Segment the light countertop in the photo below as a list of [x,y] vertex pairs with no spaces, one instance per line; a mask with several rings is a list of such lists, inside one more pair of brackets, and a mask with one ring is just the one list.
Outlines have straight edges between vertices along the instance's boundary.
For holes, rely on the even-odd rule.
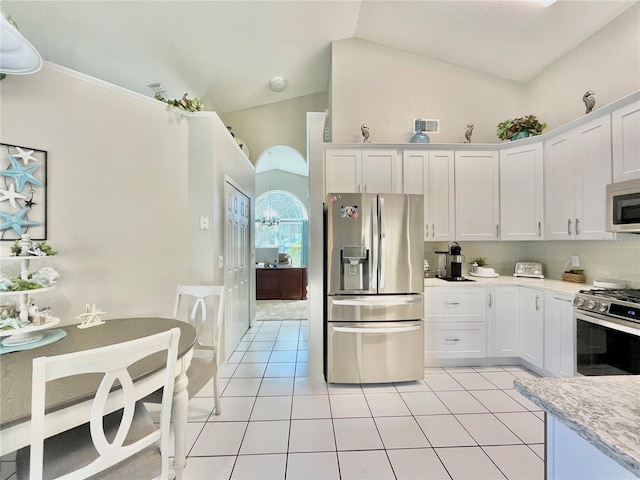
[[514,384],[517,391],[574,431],[605,454],[637,476],[640,476],[640,375],[623,375],[621,376],[609,376],[562,378],[535,378],[517,379]]
[[451,282],[436,278],[424,278],[424,287],[453,287],[494,286],[521,286],[549,290],[565,294],[573,295],[582,289],[591,289],[593,286],[589,284],[567,282],[559,280],[522,277],[514,277],[510,275],[503,275],[494,278],[488,277],[474,277],[470,276],[464,277],[474,280],[473,282]]

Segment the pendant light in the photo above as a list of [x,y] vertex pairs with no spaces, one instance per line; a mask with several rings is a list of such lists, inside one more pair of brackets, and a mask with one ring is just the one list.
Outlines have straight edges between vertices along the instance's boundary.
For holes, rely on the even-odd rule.
[[15,25],[2,14],[0,14],[0,74],[13,74],[17,75],[34,73],[41,69],[43,62],[41,57],[37,50],[20,34]]
[[263,217],[261,221],[262,225],[270,227],[279,225],[279,220],[277,217],[277,212],[273,210],[272,205],[272,187],[271,183],[272,167],[271,158],[272,160],[272,152],[268,152],[269,157],[268,184],[269,182],[268,197],[268,207],[264,212]]

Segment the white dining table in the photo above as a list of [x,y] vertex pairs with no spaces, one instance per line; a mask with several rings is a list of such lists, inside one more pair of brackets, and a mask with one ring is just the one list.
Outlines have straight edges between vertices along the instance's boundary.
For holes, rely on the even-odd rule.
[[[181,329],[171,421],[174,431],[175,450],[173,468],[177,479],[181,479],[186,460],[186,433],[188,410],[187,378],[186,373],[191,361],[197,333],[191,324],[172,319],[144,317],[106,320],[104,324],[82,330],[75,325],[62,327],[66,334],[64,338],[53,343],[35,348],[0,355],[0,456],[17,450],[30,444],[30,422],[32,362],[34,358],[74,352],[105,346],[147,336],[177,327]],[[82,378],[74,377],[53,382],[47,393],[46,410],[46,436],[51,436],[89,422],[92,401],[102,375],[87,375]],[[142,399],[163,386],[164,359],[159,355],[137,362],[131,369],[137,399]],[[115,400],[107,405],[107,413],[123,408]]]

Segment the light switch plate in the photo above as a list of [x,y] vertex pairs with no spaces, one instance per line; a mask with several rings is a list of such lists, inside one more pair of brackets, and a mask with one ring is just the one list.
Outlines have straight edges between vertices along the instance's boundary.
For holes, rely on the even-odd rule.
[[571,262],[573,267],[579,267],[580,265],[580,263],[579,256],[572,256],[571,258]]
[[203,230],[208,230],[209,228],[209,217],[207,216],[201,216],[200,219],[200,229]]
[[224,261],[223,256],[218,256],[218,268],[223,268],[224,266]]

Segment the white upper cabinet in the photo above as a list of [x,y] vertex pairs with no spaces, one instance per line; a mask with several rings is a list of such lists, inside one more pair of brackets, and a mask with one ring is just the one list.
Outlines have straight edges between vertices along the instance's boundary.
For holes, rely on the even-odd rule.
[[543,148],[542,141],[524,146],[510,148],[500,151],[500,231],[502,240],[543,240],[543,214],[544,208],[543,179]]
[[424,241],[449,241],[454,240],[455,225],[454,208],[454,155],[452,151],[433,151],[414,149],[403,150],[403,193],[418,194],[424,194]]
[[352,148],[326,148],[325,153],[325,193],[335,192],[340,193],[401,193],[402,167],[396,149],[365,148],[354,147]]
[[364,193],[402,193],[402,188],[401,183],[402,175],[401,168],[402,166],[396,149],[372,149],[362,151],[362,187],[361,191]]
[[574,129],[567,133],[555,136],[545,141],[544,154],[545,214],[545,238],[554,240],[577,239],[608,239],[613,236],[605,230],[606,217],[605,213],[606,185],[611,182],[611,115],[604,115]]
[[359,191],[361,180],[361,166],[362,162],[361,151],[359,148],[347,149],[325,149],[325,194],[332,193],[351,193]]
[[613,163],[613,182],[618,182],[640,178],[640,100],[612,112],[612,141]]
[[500,238],[499,211],[499,160],[497,151],[455,151],[455,233],[456,239],[460,241],[479,240],[496,240]]

